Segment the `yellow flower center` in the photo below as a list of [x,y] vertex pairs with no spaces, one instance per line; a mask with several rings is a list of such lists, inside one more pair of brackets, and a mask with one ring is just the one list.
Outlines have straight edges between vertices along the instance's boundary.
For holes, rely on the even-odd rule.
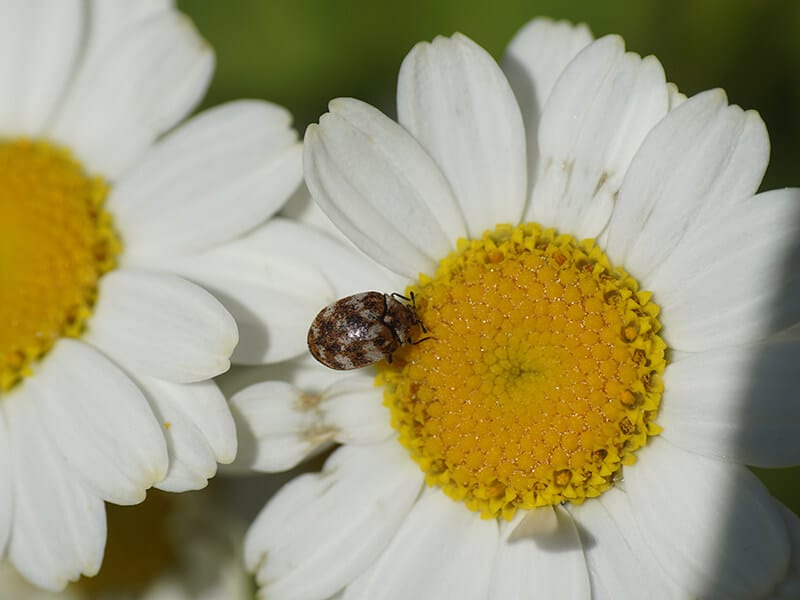
[[398,350],[391,365],[379,364],[378,383],[385,385],[385,399],[400,441],[427,475],[427,482],[486,517],[512,518],[516,510],[568,502],[580,503],[609,489],[620,476],[622,466],[634,463],[636,451],[661,430],[654,421],[660,403],[666,346],[659,336],[658,306],[651,302],[651,293],[638,291],[637,282],[620,267],[614,267],[593,240],[579,241],[531,223],[515,227],[502,225],[477,240],[459,240],[457,251],[443,260],[433,278],[423,276],[413,288],[418,314],[430,338]]
[[99,276],[113,268],[120,245],[112,229],[110,215],[101,209],[108,189],[102,179],[87,176],[81,166],[67,151],[44,142],[20,139],[0,141],[0,283],[0,395],[31,373],[31,363],[44,355],[60,336],[78,337],[96,299]]

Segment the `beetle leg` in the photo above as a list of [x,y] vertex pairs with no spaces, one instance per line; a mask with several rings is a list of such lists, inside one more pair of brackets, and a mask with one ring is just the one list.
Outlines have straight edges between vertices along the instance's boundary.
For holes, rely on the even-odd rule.
[[396,292],[391,293],[392,298],[401,299],[407,302],[411,302],[412,304],[412,308],[415,308],[413,301],[414,297],[414,293],[412,291],[411,293],[411,298],[407,297],[406,296]]

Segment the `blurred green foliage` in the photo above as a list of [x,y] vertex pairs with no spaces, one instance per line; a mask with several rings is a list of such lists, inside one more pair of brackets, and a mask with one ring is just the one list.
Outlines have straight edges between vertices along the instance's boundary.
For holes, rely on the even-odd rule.
[[669,79],[688,95],[713,87],[726,88],[731,102],[760,111],[768,126],[773,144],[772,159],[765,182],[765,189],[800,184],[796,165],[800,164],[800,3],[796,0],[502,0],[498,1],[458,0],[383,2],[363,0],[185,0],[178,5],[193,18],[201,32],[216,50],[218,67],[204,106],[242,97],[265,98],[290,108],[301,131],[325,112],[328,100],[338,96],[356,96],[393,114],[397,69],[408,50],[417,42],[457,31],[467,34],[498,58],[515,32],[533,16],[546,16],[587,23],[597,37],[616,32],[625,38],[628,49],[643,55],[654,54],[660,58]]
[[[625,38],[628,49],[643,55],[654,54],[660,59],[668,76],[687,96],[712,87],[724,87],[732,103],[758,110],[768,126],[772,143],[772,156],[763,189],[800,185],[800,23],[800,0],[505,0],[499,1],[461,0],[378,2],[371,0],[183,0],[178,6],[190,16],[217,53],[217,69],[203,107],[242,97],[265,98],[290,108],[300,131],[325,112],[328,100],[340,96],[358,97],[393,115],[397,72],[402,59],[416,42],[459,31],[467,34],[499,59],[512,35],[532,17],[543,16],[587,23],[596,37],[616,32]],[[800,514],[800,468],[757,472],[776,495]]]

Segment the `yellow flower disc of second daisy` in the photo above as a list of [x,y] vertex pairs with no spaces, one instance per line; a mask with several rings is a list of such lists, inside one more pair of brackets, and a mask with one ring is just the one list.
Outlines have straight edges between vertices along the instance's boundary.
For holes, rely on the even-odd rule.
[[81,165],[66,151],[47,143],[21,139],[0,142],[0,292],[0,393],[8,390],[30,373],[30,364],[44,355],[60,336],[79,337],[96,297],[99,277],[113,267],[121,245],[113,232],[110,215],[102,209],[108,188],[101,179],[86,175]]
[[659,336],[658,307],[623,268],[613,266],[593,240],[578,241],[531,223],[515,227],[502,225],[475,240],[460,240],[456,251],[441,262],[434,277],[420,277],[420,283],[407,291],[414,292],[418,313],[430,339],[403,348],[394,355],[392,364],[379,365],[378,383],[385,385],[385,402],[392,412],[392,422],[401,442],[426,474],[428,482],[487,518],[512,518],[516,510],[594,498],[613,485],[623,466],[634,463],[636,451],[661,430],[655,422],[661,397],[666,345]]

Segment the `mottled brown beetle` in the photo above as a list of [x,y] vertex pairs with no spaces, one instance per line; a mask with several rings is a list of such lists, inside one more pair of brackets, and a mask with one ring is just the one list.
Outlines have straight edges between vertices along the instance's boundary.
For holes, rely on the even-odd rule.
[[[419,325],[422,331],[426,331],[416,313],[413,293],[410,299],[397,293],[392,294],[370,291],[345,297],[326,307],[315,317],[309,329],[307,341],[310,352],[320,363],[332,369],[347,370],[369,366],[385,358],[390,364],[394,350],[405,344],[414,344],[429,338],[413,341],[410,331],[414,326]],[[410,302],[410,305],[400,301]]]

